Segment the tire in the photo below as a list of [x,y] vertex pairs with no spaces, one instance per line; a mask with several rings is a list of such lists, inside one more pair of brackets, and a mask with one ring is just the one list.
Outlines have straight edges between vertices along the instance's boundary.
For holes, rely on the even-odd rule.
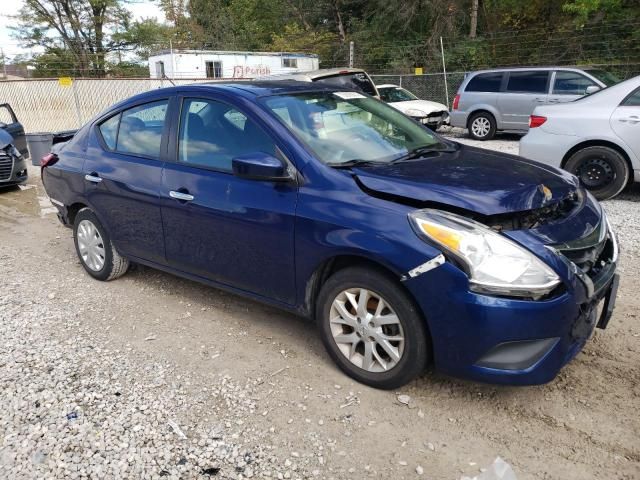
[[630,171],[625,158],[617,151],[611,148],[602,146],[594,146],[581,149],[572,155],[565,164],[564,168],[578,177],[581,183],[599,200],[603,200],[615,197],[625,188],[629,181]]
[[[379,389],[394,389],[406,384],[424,371],[431,353],[431,342],[424,320],[412,300],[398,283],[383,273],[370,268],[354,267],[338,271],[328,279],[322,287],[316,301],[316,319],[322,340],[330,356],[345,373],[360,382]],[[380,297],[386,306],[380,312],[383,319],[390,321],[394,312],[398,321],[393,324],[378,325],[375,316],[366,318],[375,323],[357,323],[357,310],[349,300],[348,291],[357,302],[366,297],[366,309],[369,314],[376,313]],[[395,361],[378,340],[384,340],[381,335],[395,339],[402,337],[403,341],[387,341],[387,347],[391,347],[397,357]],[[365,364],[367,351],[371,352],[372,363]],[[335,338],[354,340],[350,343],[338,342]],[[347,316],[339,316],[340,311],[347,313],[350,320],[344,321]],[[341,310],[335,307],[340,303],[345,307]],[[362,295],[363,289],[369,293],[368,297]],[[378,359],[386,364],[386,370]]]
[[468,122],[468,129],[470,137],[476,140],[484,141],[494,138],[497,128],[496,120],[493,115],[487,112],[478,112],[471,115]]
[[84,268],[93,278],[103,281],[110,281],[125,274],[129,266],[129,261],[120,255],[112,244],[109,235],[96,216],[89,208],[83,208],[75,216],[73,231],[74,243],[79,260]]

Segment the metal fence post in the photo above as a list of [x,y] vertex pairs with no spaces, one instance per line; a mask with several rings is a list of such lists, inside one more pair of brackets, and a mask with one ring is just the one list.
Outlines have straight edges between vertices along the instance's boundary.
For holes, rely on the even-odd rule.
[[350,41],[349,44],[349,67],[352,68],[353,68],[354,64],[354,41]]
[[76,85],[77,81],[78,80],[74,79],[72,84],[72,88],[75,104],[76,112],[78,123],[78,128],[82,127],[83,122],[81,113],[80,108],[79,98],[78,97]]
[[440,42],[442,59],[443,69],[444,84],[445,88],[446,104],[448,110],[450,110],[449,101],[449,97],[447,79],[446,67],[445,58],[444,54],[443,41],[442,37],[440,37]]

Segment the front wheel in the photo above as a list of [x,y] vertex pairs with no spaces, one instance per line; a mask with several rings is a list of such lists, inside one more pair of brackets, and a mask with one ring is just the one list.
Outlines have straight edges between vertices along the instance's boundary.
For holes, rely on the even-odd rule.
[[91,276],[99,280],[108,281],[122,276],[127,270],[129,266],[129,261],[120,255],[112,244],[109,235],[93,212],[87,207],[78,212],[75,218],[73,232],[76,251],[82,265]]
[[331,276],[323,286],[317,300],[316,317],[323,342],[329,354],[344,372],[358,381],[376,388],[391,389],[402,386],[424,371],[429,357],[430,343],[424,320],[405,291],[394,281],[384,274],[372,269],[358,267],[341,270]]
[[613,149],[602,146],[594,146],[581,149],[572,155],[565,164],[565,169],[577,176],[582,184],[599,200],[605,200],[616,196],[624,189],[629,180],[630,171],[626,161],[620,153]]

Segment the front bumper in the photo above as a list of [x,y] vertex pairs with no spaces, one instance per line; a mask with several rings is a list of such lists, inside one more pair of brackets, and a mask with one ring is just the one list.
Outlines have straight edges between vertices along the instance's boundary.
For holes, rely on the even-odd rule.
[[617,243],[611,232],[604,250],[609,260],[587,274],[565,256],[559,254],[569,273],[554,296],[545,300],[532,300],[494,297],[469,291],[467,276],[451,263],[446,263],[423,274],[405,281],[406,287],[412,292],[423,312],[431,332],[434,362],[437,370],[450,375],[491,383],[522,385],[542,384],[551,381],[566,364],[582,349],[596,327],[606,327],[614,307],[618,281],[616,273]]
[[27,181],[28,175],[26,160],[22,156],[21,158],[13,160],[13,165],[10,173],[8,177],[4,177],[0,179],[0,187],[21,184]]

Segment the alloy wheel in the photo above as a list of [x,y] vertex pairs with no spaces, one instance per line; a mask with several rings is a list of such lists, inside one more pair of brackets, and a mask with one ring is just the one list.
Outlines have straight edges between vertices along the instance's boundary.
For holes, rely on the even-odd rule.
[[491,127],[490,121],[485,117],[479,117],[474,119],[471,125],[471,129],[473,134],[478,137],[484,137],[488,135],[490,131]]
[[77,229],[77,243],[80,256],[85,265],[90,269],[97,272],[103,268],[105,263],[105,248],[104,243],[99,231],[91,221],[85,219],[80,222]]
[[329,319],[332,336],[339,350],[352,364],[369,372],[377,373],[389,371],[398,364],[404,354],[405,339],[403,329],[398,316],[384,298],[372,291],[362,288],[352,288],[343,291],[337,295],[331,306]]

